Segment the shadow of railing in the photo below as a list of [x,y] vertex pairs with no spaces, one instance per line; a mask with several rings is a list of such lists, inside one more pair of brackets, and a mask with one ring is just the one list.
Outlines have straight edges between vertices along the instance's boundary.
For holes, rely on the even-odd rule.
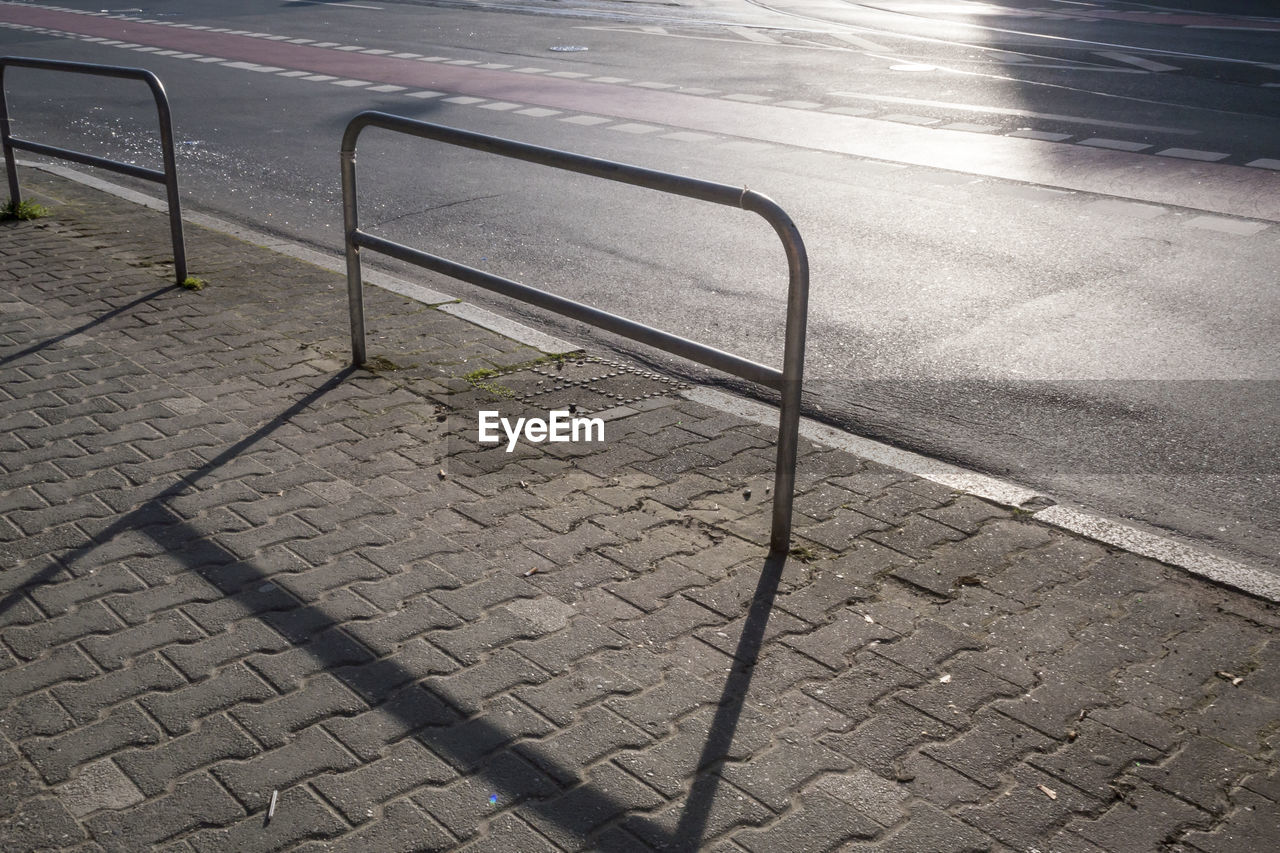
[[733,661],[695,771],[695,777],[674,832],[663,849],[688,853],[700,850],[707,828],[707,823],[721,780],[719,770],[724,760],[729,757],[760,652],[764,642],[766,628],[787,559],[785,554],[770,554],[765,560],[733,656]]
[[0,367],[7,365],[19,359],[39,352],[87,331],[150,301],[178,289],[177,284],[167,286],[143,295],[127,303],[108,310],[77,327],[58,335],[4,356],[0,358]]

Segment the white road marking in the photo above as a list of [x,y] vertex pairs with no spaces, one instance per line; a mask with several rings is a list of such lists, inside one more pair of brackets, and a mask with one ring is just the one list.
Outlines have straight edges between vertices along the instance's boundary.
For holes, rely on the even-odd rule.
[[1136,152],[1152,147],[1151,145],[1129,141],[1095,137],[1092,137],[1076,143],[1081,145],[1106,149]]
[[907,124],[922,126],[928,126],[938,124],[942,121],[939,119],[911,114],[890,114],[879,117],[881,120],[892,121]]
[[536,107],[521,109],[516,111],[517,114],[527,115],[533,117],[547,117],[561,114],[561,111],[552,109]]
[[663,127],[639,123],[628,122],[612,125],[610,130],[639,135],[647,134],[656,132],[667,129]]
[[1032,139],[1045,141],[1058,142],[1071,138],[1070,134],[1047,132],[1028,129],[1021,129],[1005,134],[1011,137]]
[[318,74],[314,75],[311,75],[301,78],[305,80],[317,82],[326,82],[338,79],[337,77],[330,75],[323,75]]
[[1214,162],[1225,159],[1230,155],[1226,153],[1213,152],[1194,149],[1178,148],[1174,147],[1155,152],[1156,156],[1162,156],[1209,162]]
[[407,87],[389,84],[382,84],[384,85],[370,86],[368,91],[383,93],[390,93],[404,91]]
[[498,111],[505,111],[514,110],[522,106],[521,104],[508,102],[491,102],[482,105],[478,108],[482,109]]
[[744,102],[749,103],[759,103],[769,101],[769,97],[751,94],[734,93],[720,96],[727,100]]
[[714,135],[690,131],[677,131],[670,133],[664,134],[662,138],[690,142],[695,142],[712,141],[718,138]]
[[745,27],[735,27],[726,27],[727,30],[736,34],[749,41],[762,44],[777,45],[781,43],[778,40],[770,36],[753,29]]
[[426,99],[440,97],[444,96],[446,93],[437,91],[427,90],[419,90],[421,91],[409,92],[406,96],[421,99]]
[[1109,121],[1088,117],[1043,113],[1020,109],[970,104],[853,92],[830,92],[832,96],[899,104],[933,107],[955,111],[983,113],[1042,119],[1053,121],[1129,130],[1137,130],[1182,135],[1198,135],[1197,131],[1161,126],[1155,126]]
[[888,52],[889,48],[883,46],[875,42],[860,36],[849,33],[834,32],[826,34],[857,47],[878,52]]
[[995,126],[962,122],[956,122],[944,125],[941,129],[955,130],[967,132],[986,133],[996,132],[999,128]]
[[1188,220],[1184,223],[1189,226],[1237,236],[1252,236],[1270,227],[1268,223],[1254,221],[1240,220],[1217,216],[1201,215]]
[[1280,160],[1267,158],[1260,158],[1245,164],[1246,166],[1276,170],[1280,170]]
[[1165,214],[1168,210],[1161,206],[1117,199],[1102,199],[1086,204],[1086,209],[1092,212],[1108,215],[1117,214],[1145,220],[1156,218]]
[[454,96],[443,99],[447,102],[463,105],[471,105],[479,103],[483,103],[486,99],[469,96]]
[[1165,72],[1182,70],[1178,67],[1169,65],[1144,58],[1114,51],[1095,51],[1094,55],[1135,66],[1151,72]]
[[343,79],[341,80],[335,80],[331,83],[334,85],[351,88],[370,86],[370,81],[359,80],[355,79]]
[[609,123],[612,119],[597,116],[585,115],[578,115],[559,119],[562,121],[573,124],[587,126],[592,126]]

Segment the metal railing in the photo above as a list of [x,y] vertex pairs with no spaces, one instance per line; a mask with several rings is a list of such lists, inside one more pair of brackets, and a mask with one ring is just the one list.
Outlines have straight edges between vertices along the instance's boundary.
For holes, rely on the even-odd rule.
[[[0,143],[3,147],[11,203],[16,206],[22,202],[13,151],[17,149],[100,168],[165,185],[174,259],[176,281],[181,284],[187,277],[186,256],[179,197],[170,108],[163,86],[153,72],[137,68],[24,57],[0,56]],[[8,66],[141,80],[149,86],[155,100],[159,121],[164,169],[160,171],[15,137],[11,134],[4,75]]]
[[[359,249],[365,248],[508,296],[779,391],[781,398],[770,551],[784,554],[789,550],[803,372],[809,276],[807,257],[801,237],[789,216],[771,199],[754,191],[538,146],[368,110],[354,117],[345,130],[341,150],[342,193],[353,359],[358,366],[366,360],[364,309]],[[780,237],[788,259],[789,279],[783,370],[779,370],[496,275],[363,232],[359,229],[355,165],[356,143],[361,131],[369,126],[632,185],[752,211],[764,218]]]

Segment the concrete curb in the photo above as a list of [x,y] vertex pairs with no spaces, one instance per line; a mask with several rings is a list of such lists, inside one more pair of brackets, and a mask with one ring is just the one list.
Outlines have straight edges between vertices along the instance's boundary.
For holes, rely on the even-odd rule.
[[[1167,535],[1153,533],[1101,515],[1058,504],[1052,498],[1016,484],[971,471],[868,439],[807,419],[801,419],[800,434],[821,445],[849,453],[1006,507],[1027,510],[1051,501],[1052,505],[1032,511],[1032,517],[1039,521],[1095,541],[1165,563],[1211,581],[1280,604],[1280,576],[1254,568]],[[778,421],[778,409],[758,402],[735,397],[704,387],[698,387],[682,393],[688,399],[774,427]]]

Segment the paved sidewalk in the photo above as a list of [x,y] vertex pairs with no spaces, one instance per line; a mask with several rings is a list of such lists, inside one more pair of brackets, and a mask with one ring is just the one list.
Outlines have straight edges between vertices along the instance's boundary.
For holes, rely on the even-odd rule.
[[[38,223],[0,222],[0,850],[231,851],[599,850],[818,851],[1258,851],[1280,849],[1280,614],[1275,606],[846,454],[802,443],[795,554],[784,563],[766,561],[774,431],[689,401],[661,377],[591,359],[558,361],[454,317],[382,291],[369,291],[370,348],[379,370],[348,369],[344,282],[339,276],[208,230],[189,229],[191,269],[210,283],[198,293],[171,285],[165,217],[61,179],[24,172],[54,213]],[[612,409],[604,443],[482,447],[473,440],[477,408],[520,416],[570,402],[585,410]]]

